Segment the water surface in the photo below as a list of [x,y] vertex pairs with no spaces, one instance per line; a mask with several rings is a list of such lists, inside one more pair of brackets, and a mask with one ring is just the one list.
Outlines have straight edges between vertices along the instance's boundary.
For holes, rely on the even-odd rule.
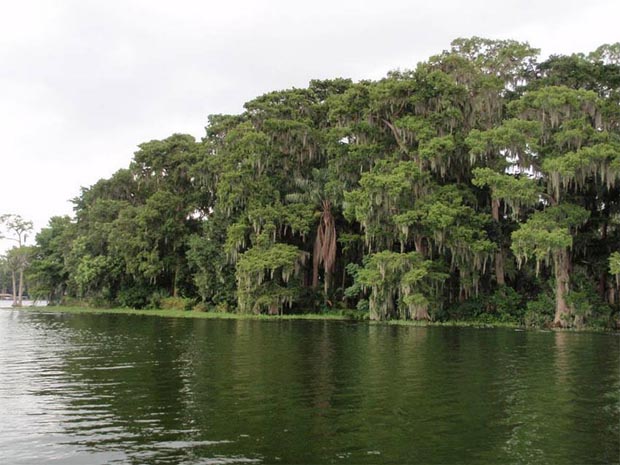
[[191,320],[124,315],[72,315],[29,310],[0,310],[0,464],[109,464],[350,463],[462,463],[603,464],[620,462],[620,340],[615,334],[528,332],[501,329],[425,328],[314,321]]

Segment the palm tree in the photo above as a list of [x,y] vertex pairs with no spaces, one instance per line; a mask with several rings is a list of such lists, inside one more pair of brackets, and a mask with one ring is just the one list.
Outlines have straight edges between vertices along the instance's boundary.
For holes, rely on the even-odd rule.
[[331,286],[332,278],[335,269],[337,249],[337,240],[336,225],[331,203],[324,190],[327,178],[326,170],[313,169],[311,179],[305,178],[295,178],[295,184],[300,191],[286,195],[287,201],[294,203],[311,203],[318,209],[319,219],[316,231],[313,252],[313,264],[312,287],[317,289],[319,278],[319,269],[322,265],[324,273],[324,292],[326,298]]

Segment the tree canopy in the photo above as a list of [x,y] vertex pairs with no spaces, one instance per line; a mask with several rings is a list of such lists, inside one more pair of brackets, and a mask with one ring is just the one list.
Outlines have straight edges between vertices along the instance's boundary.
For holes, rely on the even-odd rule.
[[[210,115],[203,140],[180,134],[141,144],[129,166],[83,190],[74,201],[75,218],[54,218],[37,237],[31,283],[53,300],[76,298],[98,304],[138,307],[157,306],[165,296],[189,299],[204,308],[260,313],[328,311],[355,307],[373,319],[508,319],[516,323],[557,325],[608,324],[618,320],[618,252],[620,248],[620,71],[618,44],[604,45],[587,55],[553,56],[541,62],[537,50],[526,43],[474,37],[454,40],[450,48],[409,70],[393,71],[380,81],[312,80],[307,87],[270,92],[246,103],[241,115]],[[555,311],[542,305],[554,299]]]

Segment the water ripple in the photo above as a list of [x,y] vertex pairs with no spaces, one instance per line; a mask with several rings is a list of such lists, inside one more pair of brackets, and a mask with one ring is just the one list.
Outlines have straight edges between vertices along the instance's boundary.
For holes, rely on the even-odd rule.
[[0,310],[0,463],[23,464],[39,463],[71,465],[115,463],[120,464],[349,463],[617,463],[620,444],[620,339],[609,335],[375,326],[339,323],[181,320],[115,315],[73,315]]

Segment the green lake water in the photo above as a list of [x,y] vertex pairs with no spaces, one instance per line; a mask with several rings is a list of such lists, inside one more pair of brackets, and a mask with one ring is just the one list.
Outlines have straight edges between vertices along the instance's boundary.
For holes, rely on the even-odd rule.
[[528,332],[502,329],[432,328],[321,321],[270,321],[173,319],[120,315],[76,315],[30,311],[0,310],[0,464],[209,464],[258,463],[563,464],[607,464],[620,462],[620,337],[610,334],[553,332]]

